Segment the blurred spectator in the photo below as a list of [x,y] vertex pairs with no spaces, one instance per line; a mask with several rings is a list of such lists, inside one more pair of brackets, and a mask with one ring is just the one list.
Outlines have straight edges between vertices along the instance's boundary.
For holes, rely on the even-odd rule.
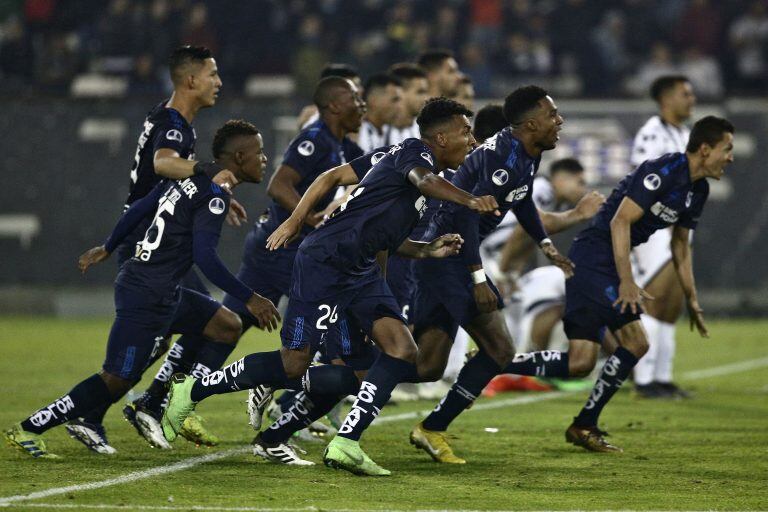
[[67,92],[71,79],[76,75],[79,65],[77,39],[73,34],[61,33],[56,32],[46,37],[45,51],[41,54],[37,64],[37,81],[46,88],[55,92]]
[[715,56],[720,49],[720,44],[722,28],[722,19],[718,5],[708,0],[690,0],[689,6],[683,13],[681,18],[674,28],[677,42],[681,47],[697,47],[702,53]]
[[134,60],[134,68],[129,81],[129,87],[132,94],[148,96],[158,96],[162,94],[164,89],[162,81],[158,75],[158,67],[156,67],[152,54],[148,53],[144,53]]
[[213,55],[217,55],[218,49],[218,44],[216,35],[208,20],[208,9],[204,3],[199,2],[192,5],[185,17],[186,21],[181,30],[179,38],[182,43],[206,47],[210,49]]
[[766,62],[766,51],[768,51],[768,9],[764,0],[758,0],[751,3],[748,12],[737,18],[731,26],[729,34],[730,44],[735,56],[735,70],[741,80],[743,89],[750,92],[765,92],[766,80],[768,76],[768,62]]
[[626,84],[627,91],[637,96],[644,96],[647,92],[655,79],[661,76],[679,74],[673,62],[670,49],[663,41],[658,41],[654,43],[650,54],[648,60],[641,64],[634,76],[629,78]]
[[624,71],[629,68],[630,60],[626,46],[625,15],[616,9],[605,12],[600,24],[592,33],[592,38],[597,56],[597,68],[596,81],[591,83],[595,92],[615,93],[620,79]]
[[3,81],[12,81],[14,85],[23,84],[32,77],[34,66],[34,55],[30,41],[23,25],[18,17],[13,16],[8,19],[3,28],[3,36],[0,45],[0,71]]
[[684,52],[679,70],[681,74],[687,76],[697,95],[704,99],[719,99],[723,94],[724,90],[723,85],[723,81],[719,65],[714,58],[701,52],[697,47],[690,47]]

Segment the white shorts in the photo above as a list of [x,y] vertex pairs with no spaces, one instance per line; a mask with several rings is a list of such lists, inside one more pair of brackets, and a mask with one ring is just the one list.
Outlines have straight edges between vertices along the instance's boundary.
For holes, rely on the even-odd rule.
[[520,319],[517,326],[516,340],[518,351],[526,351],[531,350],[531,330],[535,319],[541,312],[555,305],[561,305],[565,303],[565,277],[563,272],[555,266],[550,265],[537,268],[521,276],[517,281],[519,289],[515,295],[520,301]]
[[652,234],[647,242],[639,245],[632,249],[631,256],[633,275],[637,285],[644,288],[655,278],[666,264],[672,260],[671,246],[672,232],[671,228],[661,229]]

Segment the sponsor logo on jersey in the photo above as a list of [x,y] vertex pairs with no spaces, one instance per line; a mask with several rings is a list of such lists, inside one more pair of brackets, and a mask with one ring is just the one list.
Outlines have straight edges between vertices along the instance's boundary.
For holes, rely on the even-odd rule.
[[420,156],[426,160],[430,165],[430,166],[434,166],[434,163],[432,157],[429,153],[425,152],[422,152]]
[[676,223],[679,218],[679,213],[675,210],[664,205],[660,202],[656,202],[655,204],[651,206],[650,210],[652,214],[658,217],[665,222],[672,224]]
[[208,207],[211,212],[216,215],[220,215],[225,211],[226,207],[224,200],[218,197],[215,197],[210,200]]
[[313,142],[308,140],[304,140],[298,145],[297,150],[302,156],[309,156],[313,154],[315,150],[315,146]]
[[643,181],[643,185],[644,185],[646,189],[653,191],[657,190],[661,184],[661,179],[656,173],[651,173],[646,176]]
[[512,202],[521,200],[527,196],[529,190],[529,186],[527,184],[511,191],[505,198],[505,202]]
[[502,186],[507,183],[509,177],[507,170],[503,169],[498,169],[492,173],[492,182],[498,186]]
[[175,129],[172,129],[167,132],[166,133],[166,137],[167,139],[172,141],[176,141],[180,143],[183,141],[183,137],[180,131]]

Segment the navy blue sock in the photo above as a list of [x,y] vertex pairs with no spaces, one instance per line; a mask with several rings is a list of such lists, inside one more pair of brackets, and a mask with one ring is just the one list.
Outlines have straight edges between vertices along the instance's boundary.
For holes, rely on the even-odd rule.
[[231,344],[213,341],[209,341],[203,345],[198,354],[196,360],[189,374],[193,377],[200,379],[221,368],[229,356],[235,348],[237,344]]
[[415,365],[406,361],[392,357],[382,352],[368,372],[366,377],[360,386],[359,392],[351,410],[344,420],[339,430],[339,436],[353,440],[358,441],[364,430],[368,427],[388,401],[394,387],[404,379],[417,374]]
[[588,400],[578,416],[574,418],[574,424],[580,427],[597,426],[599,416],[603,408],[620,387],[638,361],[637,357],[623,347],[619,347],[606,361],[595,384]]
[[294,400],[283,414],[266,430],[260,434],[262,440],[268,444],[276,444],[285,442],[296,432],[305,428],[315,421],[321,418],[331,410],[343,397],[338,395],[314,394],[308,394],[304,391],[296,393]]
[[457,379],[447,394],[423,422],[423,427],[428,430],[439,431],[445,431],[451,422],[476,399],[491,379],[498,374],[501,369],[497,363],[484,352],[480,351],[471,359],[465,365],[460,372]]
[[324,365],[313,366],[308,369],[302,382],[304,390],[310,393],[338,396],[346,396],[350,394],[356,394],[360,388],[360,382],[357,377],[353,368],[344,365],[328,364]]
[[235,362],[196,381],[191,392],[191,397],[195,402],[200,401],[212,395],[228,393],[253,388],[261,384],[269,386],[275,389],[281,389],[285,387],[293,388],[297,383],[289,380],[284,369],[279,351],[250,354]]
[[62,424],[70,420],[84,415],[96,408],[111,404],[113,399],[105,383],[97,373],[79,383],[67,394],[35,412],[21,423],[23,429],[31,433],[41,434],[49,429]]
[[568,352],[564,352],[553,350],[546,350],[533,352],[516,354],[512,362],[503,369],[502,373],[531,376],[561,378],[568,378],[569,374],[568,365]]

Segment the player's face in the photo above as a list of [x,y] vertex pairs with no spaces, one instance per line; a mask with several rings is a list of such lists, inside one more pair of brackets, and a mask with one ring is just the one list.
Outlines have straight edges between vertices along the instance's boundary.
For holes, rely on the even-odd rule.
[[587,192],[586,182],[583,172],[576,174],[568,172],[558,172],[552,178],[552,185],[558,201],[563,201],[574,206]]
[[564,121],[563,117],[559,114],[558,109],[550,95],[546,97],[539,101],[539,107],[535,112],[533,118],[536,123],[536,128],[537,144],[544,150],[550,150],[555,148],[559,137],[559,132]]
[[343,91],[334,101],[339,109],[339,114],[342,126],[347,132],[356,132],[359,128],[361,124],[363,116],[366,111],[366,103],[360,96],[358,88],[349,80],[350,88]]
[[260,183],[263,179],[266,166],[268,160],[263,147],[263,140],[261,134],[247,137],[247,141],[238,152],[241,169],[244,175],[244,181],[256,183]]
[[464,161],[466,157],[473,149],[476,146],[477,142],[472,134],[470,122],[464,114],[460,116],[455,116],[450,123],[446,124],[446,129],[443,133],[445,144],[443,150],[443,161],[450,169],[457,169]]
[[194,81],[196,92],[201,104],[206,107],[213,106],[217,100],[219,91],[222,86],[222,82],[219,76],[215,59],[209,58],[204,61],[203,66],[200,66],[197,72],[194,76]]
[[454,99],[463,105],[470,110],[474,110],[474,105],[475,93],[473,85],[469,83],[460,83],[458,90],[458,95]]
[[678,82],[669,94],[669,101],[676,116],[681,120],[685,120],[691,117],[692,109],[697,101],[691,85],[689,82]]
[[374,96],[369,96],[369,110],[379,110],[382,118],[386,124],[392,124],[398,116],[402,107],[403,99],[403,91],[401,87],[389,83],[385,88],[381,94]]
[[459,86],[460,74],[458,65],[455,59],[449,58],[444,60],[437,76],[437,84],[440,94],[447,97],[455,97]]
[[733,162],[733,134],[726,132],[721,140],[704,155],[704,167],[706,171],[706,176],[719,180],[724,174],[726,166]]
[[404,102],[408,117],[413,117],[417,116],[429,98],[429,86],[427,78],[413,78],[404,90]]

